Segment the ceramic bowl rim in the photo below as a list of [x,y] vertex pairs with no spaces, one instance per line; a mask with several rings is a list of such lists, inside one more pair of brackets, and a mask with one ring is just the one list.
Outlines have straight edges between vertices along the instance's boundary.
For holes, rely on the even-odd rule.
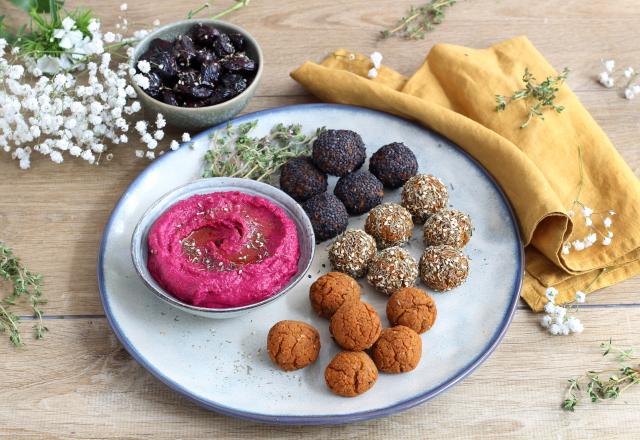
[[192,18],[177,21],[161,26],[148,34],[135,45],[133,55],[129,62],[130,67],[136,69],[136,65],[141,54],[139,53],[143,45],[155,38],[161,38],[168,31],[176,27],[189,23],[202,23],[216,25],[221,25],[230,28],[246,37],[248,42],[255,47],[258,57],[258,68],[254,78],[244,91],[229,100],[213,105],[202,107],[183,107],[171,105],[157,99],[142,90],[131,78],[131,82],[138,95],[143,94],[154,102],[158,106],[168,111],[179,112],[187,114],[203,113],[207,111],[218,110],[232,106],[233,104],[249,97],[254,93],[262,77],[264,65],[264,56],[261,47],[255,38],[247,31],[241,27],[226,21],[213,19],[202,19]]
[[[202,316],[214,318],[224,315],[243,314],[264,306],[282,297],[297,285],[307,273],[312,264],[315,253],[315,237],[311,223],[301,206],[292,198],[280,189],[262,182],[246,179],[227,177],[214,177],[212,178],[200,178],[170,190],[153,202],[140,218],[133,231],[130,246],[130,253],[135,270],[145,284],[154,294],[167,303],[184,311]],[[271,296],[258,302],[238,307],[220,308],[211,308],[192,305],[180,300],[158,285],[146,267],[142,267],[139,263],[143,263],[143,242],[146,238],[145,229],[156,221],[161,212],[154,219],[148,218],[158,206],[170,200],[168,208],[182,199],[183,192],[193,186],[202,185],[208,181],[211,185],[206,185],[212,192],[222,192],[214,190],[222,182],[242,181],[258,195],[283,208],[295,215],[294,222],[298,221],[308,235],[311,246],[311,251],[308,259],[284,287]],[[264,191],[266,188],[280,192],[286,201],[286,205],[276,200]],[[246,194],[247,188],[239,187],[236,191]],[[302,238],[298,235],[298,246],[302,246]]]

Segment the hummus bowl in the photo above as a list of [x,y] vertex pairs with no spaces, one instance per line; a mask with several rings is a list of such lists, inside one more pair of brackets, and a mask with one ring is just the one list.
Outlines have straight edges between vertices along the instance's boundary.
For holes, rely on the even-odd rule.
[[[312,227],[308,218],[298,203],[282,191],[268,184],[247,179],[229,178],[208,178],[194,181],[171,191],[160,198],[145,212],[133,232],[131,244],[131,255],[135,269],[149,289],[162,300],[179,309],[203,317],[221,319],[235,317],[249,312],[278,299],[298,283],[308,270],[313,259],[315,248],[315,239]],[[160,217],[177,203],[198,195],[230,192],[239,193],[250,196],[257,196],[281,209],[293,223],[296,229],[299,252],[297,271],[280,289],[265,298],[246,305],[214,308],[198,306],[187,303],[165,289],[149,270],[149,236],[153,226]]]

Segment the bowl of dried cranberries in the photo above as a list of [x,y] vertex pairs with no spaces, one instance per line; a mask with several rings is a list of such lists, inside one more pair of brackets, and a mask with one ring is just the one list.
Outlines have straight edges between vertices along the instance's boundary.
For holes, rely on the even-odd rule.
[[263,55],[259,45],[249,33],[238,26],[223,21],[189,19],[163,26],[148,35],[135,47],[132,59],[132,82],[146,110],[162,114],[169,123],[180,128],[191,129],[205,128],[229,120],[242,110],[256,91],[262,73]]

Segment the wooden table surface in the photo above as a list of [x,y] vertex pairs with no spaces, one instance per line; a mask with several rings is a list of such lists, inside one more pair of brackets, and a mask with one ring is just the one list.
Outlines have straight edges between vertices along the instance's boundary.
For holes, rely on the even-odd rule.
[[[348,438],[381,437],[414,439],[467,437],[486,438],[637,438],[640,431],[640,389],[632,390],[618,401],[597,405],[585,404],[573,414],[559,410],[567,378],[604,365],[598,344],[610,338],[622,345],[640,345],[640,277],[593,294],[579,314],[587,329],[581,335],[563,338],[547,336],[539,327],[538,318],[521,303],[506,337],[495,353],[468,379],[430,402],[389,418],[351,425],[330,427],[288,427],[259,425],[221,416],[201,409],[160,383],[130,357],[109,328],[100,302],[95,274],[98,246],[107,217],[125,188],[149,162],[133,158],[132,145],[115,150],[116,158],[100,167],[70,162],[60,166],[38,159],[28,173],[18,170],[16,163],[0,157],[0,235],[30,267],[46,276],[46,324],[50,330],[44,341],[31,340],[31,321],[22,324],[28,346],[21,349],[12,348],[4,336],[0,341],[0,438],[220,438]],[[602,58],[614,58],[620,66],[640,65],[640,11],[636,1],[557,0],[531,3],[520,0],[461,0],[447,14],[446,21],[423,41],[377,40],[377,32],[403,14],[412,0],[365,0],[253,0],[250,6],[228,18],[251,31],[262,44],[266,59],[265,74],[257,94],[246,111],[314,101],[287,74],[306,59],[319,60],[334,48],[345,47],[367,53],[377,49],[385,55],[384,63],[408,75],[417,68],[432,45],[438,41],[483,48],[513,36],[525,34],[558,70],[567,65],[573,70],[568,83],[609,136],[638,176],[640,168],[640,100],[628,101],[595,83]],[[163,24],[183,17],[198,1],[129,2],[129,22],[142,27],[158,17]],[[109,0],[91,5],[108,28],[117,21],[119,1]]]

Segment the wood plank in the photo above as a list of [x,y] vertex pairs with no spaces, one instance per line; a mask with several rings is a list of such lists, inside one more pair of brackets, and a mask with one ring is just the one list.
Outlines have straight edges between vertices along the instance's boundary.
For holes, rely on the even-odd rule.
[[0,438],[60,438],[143,439],[147,438],[232,439],[260,438],[277,439],[296,439],[303,435],[310,439],[402,438],[413,439],[471,437],[481,439],[507,438],[511,439],[550,438],[580,439],[589,438],[633,438],[640,430],[640,385],[618,401],[595,405],[585,403],[573,414],[562,411],[559,406],[567,379],[582,373],[588,368],[603,368],[609,364],[601,358],[599,343],[611,337],[622,346],[637,344],[640,339],[640,327],[634,324],[640,319],[640,308],[586,310],[579,314],[587,327],[583,334],[570,337],[547,337],[537,324],[538,317],[527,311],[518,311],[506,338],[495,353],[474,374],[457,386],[432,401],[404,413],[377,421],[344,426],[326,427],[269,427],[225,417],[200,409],[155,379],[134,361],[119,344],[104,319],[49,320],[51,332],[44,341],[31,343],[26,348],[18,350],[10,347],[3,338],[0,342],[0,369],[3,375],[2,398],[0,402]]
[[[640,54],[640,47],[632,43],[640,38],[640,29],[636,25],[640,19],[640,10],[633,0],[602,3],[573,0],[543,2],[534,8],[524,6],[520,0],[479,0],[460,2],[447,11],[444,23],[424,40],[405,42],[394,39],[381,41],[378,37],[379,30],[391,26],[416,2],[411,0],[352,0],[347,4],[340,0],[294,2],[280,1],[252,1],[249,7],[227,18],[245,28],[257,38],[264,50],[267,62],[265,76],[259,93],[269,95],[300,94],[301,88],[288,79],[288,72],[306,59],[319,60],[335,48],[346,47],[366,53],[379,49],[385,57],[385,63],[406,74],[415,71],[432,45],[438,41],[480,48],[519,35],[527,35],[547,58],[558,68],[568,66],[574,69],[570,83],[579,90],[593,90],[599,88],[594,79],[600,70],[600,58],[613,57],[622,64],[637,62]],[[156,2],[152,18],[147,4],[129,2],[129,22],[148,27],[153,18],[158,18],[164,24],[185,16],[187,11],[203,3],[198,0],[180,2]],[[118,6],[122,0],[108,0],[92,6],[107,26],[113,26],[119,14]],[[72,0],[68,5],[82,5],[80,0]],[[229,0],[215,3],[221,5],[230,4]]]

